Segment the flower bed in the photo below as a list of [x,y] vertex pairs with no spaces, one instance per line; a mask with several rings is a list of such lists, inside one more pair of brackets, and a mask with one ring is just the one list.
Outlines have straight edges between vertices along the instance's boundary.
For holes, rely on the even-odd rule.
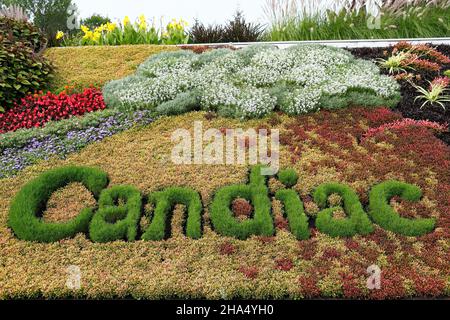
[[109,112],[94,114],[88,119],[74,121],[63,123],[55,123],[49,128],[32,133],[27,136],[28,132],[24,132],[25,136],[19,134],[13,135],[3,141],[0,140],[0,178],[8,177],[39,161],[46,160],[53,158],[64,158],[68,155],[77,151],[92,143],[103,140],[105,138],[133,127],[134,126],[144,125],[152,122],[152,117],[149,113],[144,111],[125,114],[114,112]]
[[57,95],[49,92],[44,95],[34,94],[24,98],[5,113],[0,113],[0,134],[11,131],[15,131],[19,129],[26,128],[40,127],[45,125],[48,121],[56,121],[76,116],[80,116],[86,113],[102,110],[106,108],[101,91],[95,88],[87,88],[81,93],[77,93],[71,94],[64,91]]
[[[62,160],[54,159],[42,162],[22,172],[15,178],[3,179],[0,188],[0,247],[3,266],[0,270],[0,297],[83,297],[92,298],[129,297],[158,299],[170,297],[191,298],[296,298],[319,297],[370,298],[376,299],[391,298],[448,296],[450,292],[448,268],[449,210],[450,162],[450,148],[434,137],[432,129],[415,125],[393,126],[388,125],[403,119],[400,115],[385,108],[351,108],[294,117],[275,115],[264,119],[245,122],[222,117],[212,118],[206,113],[194,113],[158,120],[147,127],[122,133],[91,146]],[[286,220],[282,203],[277,198],[271,198],[272,213],[276,228],[274,236],[252,237],[244,241],[220,236],[211,227],[212,212],[211,203],[217,190],[227,185],[247,183],[249,167],[245,166],[176,165],[167,160],[173,145],[170,135],[175,128],[191,129],[193,121],[203,121],[205,128],[261,127],[281,130],[281,167],[293,169],[300,179],[293,187],[303,203],[306,216],[312,221],[319,219],[320,204],[312,196],[319,185],[332,181],[347,185],[355,191],[365,212],[370,201],[368,197],[372,187],[383,181],[393,179],[415,185],[423,191],[423,197],[415,202],[393,197],[389,204],[403,219],[434,218],[437,224],[432,232],[418,237],[406,237],[384,229],[376,224],[372,233],[347,237],[331,237],[312,224],[309,239],[298,241]],[[83,235],[52,244],[32,243],[18,240],[7,225],[10,205],[14,197],[24,185],[47,170],[67,165],[98,167],[109,174],[111,187],[127,184],[135,186],[145,195],[174,186],[187,187],[198,191],[205,209],[202,215],[203,235],[198,241],[185,236],[183,206],[175,206],[172,217],[171,237],[165,241],[143,241],[94,244]],[[75,217],[84,206],[95,206],[96,200],[81,184],[71,184],[52,195],[41,219],[45,222],[62,222]],[[79,266],[82,274],[80,291],[72,291],[65,286],[68,265]],[[374,264],[382,269],[381,290],[368,290],[366,268]],[[251,219],[252,205],[240,200],[233,205],[240,220]],[[268,181],[267,188],[272,195],[281,189],[275,178]],[[341,207],[342,198],[333,194],[328,200],[333,207]],[[370,130],[382,126],[386,129],[374,136],[362,139]],[[141,219],[139,233],[147,229],[149,220]],[[145,215],[151,217],[152,207],[144,206]],[[335,219],[340,220],[345,209],[336,212]],[[279,178],[289,184],[291,174]]]

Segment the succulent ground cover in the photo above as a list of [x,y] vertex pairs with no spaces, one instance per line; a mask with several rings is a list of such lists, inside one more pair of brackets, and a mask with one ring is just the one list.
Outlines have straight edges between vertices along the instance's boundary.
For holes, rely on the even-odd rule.
[[[433,135],[444,128],[427,123],[404,120],[401,115],[384,108],[353,107],[293,117],[275,114],[267,118],[245,122],[201,112],[160,119],[145,127],[127,131],[92,145],[64,159],[53,158],[23,170],[17,177],[0,180],[0,297],[82,297],[97,298],[120,297],[158,298],[182,297],[199,298],[307,298],[311,297],[390,298],[449,296],[450,290],[448,265],[450,236],[449,232],[450,148]],[[367,212],[369,190],[378,183],[393,179],[416,185],[422,189],[424,195],[419,202],[410,202],[394,197],[389,204],[404,218],[436,218],[436,229],[421,237],[405,237],[375,226],[372,233],[345,238],[334,238],[322,233],[312,223],[310,239],[300,241],[288,230],[289,226],[283,214],[284,208],[277,199],[271,197],[272,211],[276,234],[272,237],[252,237],[246,241],[220,236],[211,228],[210,203],[217,189],[224,186],[247,182],[249,167],[242,166],[175,165],[170,160],[171,134],[175,128],[192,129],[192,123],[197,120],[203,121],[205,128],[264,128],[281,130],[281,167],[294,169],[300,179],[294,187],[305,206],[305,212],[312,222],[320,209],[312,197],[313,191],[324,182],[339,182],[352,187]],[[183,206],[176,205],[172,218],[171,237],[164,241],[93,243],[83,235],[51,244],[32,243],[18,240],[7,226],[10,201],[24,185],[44,171],[65,165],[82,165],[100,168],[109,174],[111,186],[131,184],[145,194],[176,186],[189,187],[199,191],[205,210],[203,217],[203,237],[195,241],[184,236]],[[52,195],[42,219],[49,222],[62,222],[76,216],[83,207],[96,204],[91,194],[80,184],[71,184]],[[79,266],[82,273],[82,288],[75,293],[65,287],[67,267],[71,265]],[[367,267],[374,264],[382,269],[381,290],[367,290]],[[252,216],[253,204],[237,198],[231,207],[242,222]],[[269,179],[268,187],[273,195],[280,187],[279,180]],[[333,194],[327,201],[334,206],[340,206],[343,199]],[[140,222],[141,232],[146,230],[149,220],[144,218]],[[334,213],[336,220],[345,217],[344,209]],[[143,210],[151,217],[152,207],[146,206]],[[279,178],[288,183],[289,175]]]

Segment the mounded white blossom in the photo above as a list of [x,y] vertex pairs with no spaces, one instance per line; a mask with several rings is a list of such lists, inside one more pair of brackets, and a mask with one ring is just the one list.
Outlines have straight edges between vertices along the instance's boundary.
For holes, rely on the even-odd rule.
[[[393,101],[399,94],[399,87],[395,80],[380,74],[378,67],[373,63],[355,58],[346,50],[319,45],[299,45],[284,49],[263,45],[234,51],[226,49],[213,50],[199,55],[186,51],[170,52],[151,57],[138,68],[136,74],[120,80],[108,83],[104,89],[105,102],[114,107],[138,109],[154,109],[160,104],[173,100],[182,103],[183,99],[175,99],[182,93],[192,93],[198,102],[198,108],[205,110],[233,110],[233,115],[240,117],[260,117],[278,109],[291,114],[302,114],[320,109],[324,98],[339,96],[346,97],[347,93],[356,89],[376,98],[382,103],[383,99]],[[184,105],[176,107],[183,110]],[[366,99],[358,99],[360,103]]]

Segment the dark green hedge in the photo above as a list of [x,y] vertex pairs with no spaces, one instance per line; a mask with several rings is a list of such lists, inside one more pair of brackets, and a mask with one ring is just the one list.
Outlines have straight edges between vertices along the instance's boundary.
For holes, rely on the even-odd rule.
[[304,212],[304,208],[299,196],[294,190],[285,190],[281,190],[276,193],[276,199],[284,203],[284,210],[287,217],[289,223],[290,231],[295,235],[298,240],[304,240],[309,239],[310,235],[309,227],[308,218]]
[[[89,227],[90,237],[94,242],[110,242],[118,240],[122,240],[135,241],[137,236],[139,220],[140,220],[142,208],[142,198],[139,190],[132,186],[115,186],[110,189],[106,189],[101,193],[99,201],[99,209],[92,219]],[[115,205],[120,201],[124,201],[124,205]]]
[[333,194],[337,194],[342,197],[344,204],[344,210],[347,214],[347,218],[339,220],[333,218],[333,213],[340,207],[328,208],[319,212],[316,221],[316,225],[319,230],[333,237],[350,237],[357,234],[366,235],[374,231],[373,225],[372,224],[364,210],[356,193],[349,187],[338,183],[326,183],[318,187],[314,193],[314,199],[317,205],[324,209],[327,205],[328,197]]
[[172,187],[160,192],[156,192],[150,195],[149,202],[155,205],[155,207],[152,222],[142,236],[142,240],[155,241],[163,240],[166,236],[170,236],[166,232],[170,226],[169,217],[176,204],[181,204],[187,206],[186,234],[189,238],[198,239],[202,236],[202,227],[201,223],[202,211],[202,203],[199,194],[194,190],[188,188]]
[[379,225],[383,228],[391,231],[395,233],[407,236],[421,236],[431,232],[434,230],[436,222],[434,218],[426,219],[410,219],[401,217],[389,204],[390,200],[395,196],[399,196],[403,199],[409,201],[418,201],[422,198],[422,193],[419,187],[406,183],[395,181],[386,181],[372,188],[369,198],[370,202],[369,207],[369,214],[375,223]]
[[93,208],[88,208],[83,209],[78,216],[67,222],[61,223],[46,223],[41,218],[50,197],[55,191],[73,182],[80,182],[97,198],[102,190],[108,185],[108,181],[107,174],[99,169],[83,167],[64,167],[49,171],[41,175],[24,186],[12,201],[8,221],[8,225],[19,239],[29,241],[33,241],[51,243],[67,238],[73,237],[78,233],[87,232],[90,221],[93,215]]
[[[273,218],[271,214],[271,206],[268,189],[266,185],[266,177],[261,174],[261,166],[257,166],[251,169],[250,178],[250,185],[234,185],[224,187],[218,190],[210,207],[211,221],[216,232],[225,236],[229,236],[244,240],[253,235],[270,236],[274,234]],[[230,208],[232,203],[237,198],[243,198],[251,202],[254,208],[254,218],[240,222],[235,218],[233,213]]]

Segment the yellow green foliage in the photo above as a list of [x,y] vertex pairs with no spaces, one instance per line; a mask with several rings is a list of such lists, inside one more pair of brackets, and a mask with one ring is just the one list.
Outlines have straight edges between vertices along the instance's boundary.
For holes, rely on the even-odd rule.
[[136,70],[137,66],[146,60],[150,56],[165,51],[179,50],[173,46],[149,45],[125,45],[123,46],[102,46],[80,47],[51,48],[47,50],[45,54],[56,67],[56,76],[53,85],[53,89],[60,89],[67,85],[72,85],[76,87],[86,87],[90,85],[100,86],[111,80],[119,79],[131,74]]

